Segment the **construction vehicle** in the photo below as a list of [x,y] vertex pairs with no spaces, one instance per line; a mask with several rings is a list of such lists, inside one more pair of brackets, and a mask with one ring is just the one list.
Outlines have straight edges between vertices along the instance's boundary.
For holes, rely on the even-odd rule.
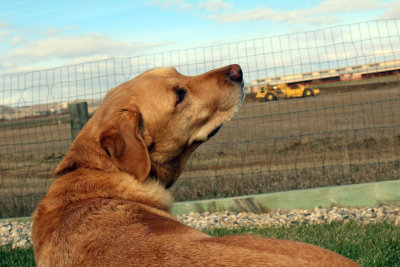
[[276,100],[283,98],[291,98],[308,97],[318,95],[321,89],[308,87],[304,85],[300,84],[293,85],[289,86],[288,84],[284,83],[283,84],[273,85],[275,86],[269,85],[264,85],[258,86],[257,94],[256,95],[256,99],[269,101]]

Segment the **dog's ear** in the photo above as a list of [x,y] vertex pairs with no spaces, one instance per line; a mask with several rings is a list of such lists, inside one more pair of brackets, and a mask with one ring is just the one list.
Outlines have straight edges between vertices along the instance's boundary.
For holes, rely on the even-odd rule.
[[96,169],[108,172],[118,169],[134,176],[137,180],[142,181],[146,179],[150,172],[151,164],[150,157],[144,141],[140,133],[141,115],[134,106],[117,111],[111,112],[108,110],[99,111],[88,122],[83,128],[74,141],[66,155],[53,174],[57,176],[62,175],[80,168]]
[[117,113],[119,113],[115,121],[111,123],[111,126],[105,129],[100,136],[100,143],[102,147],[106,152],[113,162],[121,171],[126,172],[134,176],[139,181],[144,181],[150,172],[151,164],[150,157],[146,146],[140,132],[141,115],[138,111],[130,109],[125,109]]

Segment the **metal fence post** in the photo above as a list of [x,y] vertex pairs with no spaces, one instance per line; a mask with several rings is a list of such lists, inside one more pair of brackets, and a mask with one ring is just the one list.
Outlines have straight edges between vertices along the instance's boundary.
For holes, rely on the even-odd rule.
[[88,106],[87,102],[80,102],[78,103],[70,103],[68,104],[68,108],[70,113],[71,129],[71,134],[72,142],[88,120],[89,119],[88,110]]

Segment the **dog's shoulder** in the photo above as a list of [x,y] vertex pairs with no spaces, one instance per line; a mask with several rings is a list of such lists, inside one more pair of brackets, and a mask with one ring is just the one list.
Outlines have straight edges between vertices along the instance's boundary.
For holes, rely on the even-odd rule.
[[173,202],[171,194],[156,181],[149,179],[143,182],[138,181],[128,174],[117,172],[106,172],[87,169],[79,169],[57,178],[50,187],[48,193],[39,204],[33,215],[34,223],[32,232],[35,243],[36,254],[40,255],[42,251],[50,248],[62,251],[64,245],[77,242],[79,240],[89,240],[103,236],[106,236],[104,231],[109,231],[110,235],[119,231],[124,224],[134,228],[138,224],[138,230],[142,228],[139,222],[147,218],[166,218],[166,220],[175,220],[168,212]]

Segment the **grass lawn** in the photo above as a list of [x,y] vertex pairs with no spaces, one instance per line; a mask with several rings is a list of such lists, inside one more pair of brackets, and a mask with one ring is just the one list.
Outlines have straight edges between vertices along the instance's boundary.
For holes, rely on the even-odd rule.
[[261,229],[259,228],[239,228],[234,230],[218,229],[207,231],[208,235],[219,236],[231,234],[253,234],[272,238],[292,240],[300,241],[317,245],[328,249],[352,259],[363,266],[400,266],[400,226],[396,226],[383,223],[379,223],[371,225],[360,225],[354,222],[346,223],[335,222],[330,224],[316,225],[310,225],[306,224],[287,227],[273,227]]
[[[206,232],[213,236],[218,236],[234,234],[254,234],[272,238],[295,240],[314,244],[331,250],[355,260],[363,266],[400,266],[400,226],[395,226],[383,223],[379,223],[372,225],[360,225],[352,222],[348,223],[343,223],[335,222],[335,223],[319,225],[294,225],[289,227],[253,228],[221,229],[207,230]],[[0,266],[34,266],[33,249],[13,249],[2,247],[0,250]]]
[[0,247],[0,266],[3,267],[9,267],[13,266],[17,267],[22,266],[35,266],[35,263],[33,253],[33,248],[23,249],[13,249],[6,247]]

